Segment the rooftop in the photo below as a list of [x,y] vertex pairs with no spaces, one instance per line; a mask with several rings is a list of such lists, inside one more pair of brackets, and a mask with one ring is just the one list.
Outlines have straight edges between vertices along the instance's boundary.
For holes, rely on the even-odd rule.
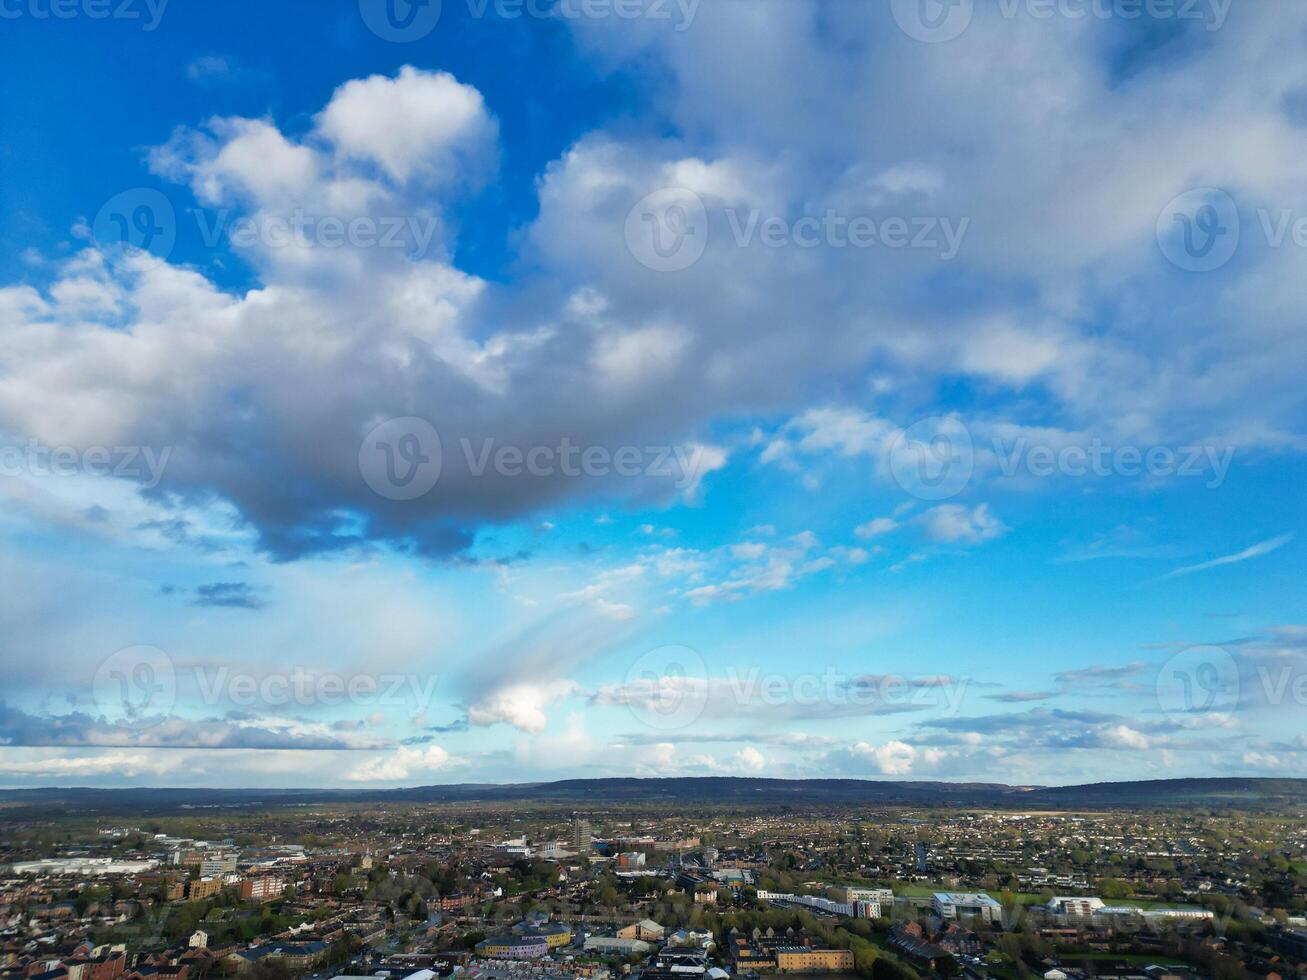
[[933,899],[940,904],[978,906],[1001,908],[1001,904],[986,893],[980,892],[974,893],[964,892],[960,893],[946,892],[934,892]]

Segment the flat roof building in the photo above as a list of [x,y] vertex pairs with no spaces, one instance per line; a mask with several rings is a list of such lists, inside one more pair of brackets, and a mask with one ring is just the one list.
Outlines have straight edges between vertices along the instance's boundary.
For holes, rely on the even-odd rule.
[[1046,907],[1050,913],[1058,915],[1079,916],[1088,917],[1106,906],[1100,898],[1094,897],[1062,896],[1055,896],[1046,903]]
[[505,935],[489,937],[476,944],[476,952],[481,956],[498,959],[528,960],[541,958],[549,954],[549,946],[546,936],[535,934]]
[[650,943],[639,939],[602,936],[591,936],[585,940],[584,949],[589,952],[595,952],[605,955],[631,955],[648,953],[652,948]]
[[977,917],[987,923],[1002,921],[1002,905],[984,892],[968,893],[935,892],[933,896],[933,906],[936,913],[941,919],[954,920],[962,916]]

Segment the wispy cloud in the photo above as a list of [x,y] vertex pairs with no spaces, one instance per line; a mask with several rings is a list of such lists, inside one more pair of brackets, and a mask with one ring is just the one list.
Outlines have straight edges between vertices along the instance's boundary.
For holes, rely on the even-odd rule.
[[1086,544],[1071,547],[1059,557],[1054,559],[1054,563],[1061,564],[1076,563],[1108,559],[1181,559],[1187,557],[1186,550],[1176,545],[1151,543],[1140,529],[1121,524],[1108,532],[1096,536]]
[[1173,579],[1227,565],[1238,563],[1272,553],[1287,544],[1294,537],[1293,533],[1287,533],[1255,544],[1236,553],[1220,557],[1204,562],[1178,568],[1162,576],[1160,580]]
[[1142,661],[1136,661],[1129,664],[1118,666],[1097,665],[1085,668],[1058,672],[1054,677],[1059,684],[1095,684],[1117,682],[1138,674],[1146,668],[1147,664]]
[[987,504],[981,504],[972,509],[957,504],[944,504],[936,507],[922,515],[920,521],[924,524],[927,534],[932,540],[940,542],[977,544],[1000,537],[1009,530],[997,517],[991,514]]
[[197,606],[244,609],[257,611],[266,607],[267,603],[255,593],[247,583],[239,582],[220,582],[198,586],[195,590],[192,604]]

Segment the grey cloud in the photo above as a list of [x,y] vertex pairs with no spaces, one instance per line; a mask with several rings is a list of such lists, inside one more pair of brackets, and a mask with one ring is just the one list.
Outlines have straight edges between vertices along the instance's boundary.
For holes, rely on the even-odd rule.
[[29,747],[137,747],[164,748],[341,750],[387,747],[389,739],[350,739],[334,735],[325,727],[302,722],[266,719],[247,713],[233,713],[224,718],[186,719],[175,716],[142,717],[130,722],[113,722],[81,712],[58,715],[33,715],[15,707],[0,704],[0,745]]
[[220,582],[198,586],[194,592],[193,605],[205,607],[233,608],[257,611],[266,607],[267,602],[257,595],[250,585],[240,582]]
[[[175,448],[155,496],[182,504],[230,501],[270,555],[285,560],[385,541],[427,556],[463,555],[484,526],[532,518],[543,508],[604,499],[658,504],[676,498],[675,480],[476,475],[460,441],[508,446],[658,446],[704,439],[714,420],[806,409],[814,391],[861,392],[869,365],[886,365],[925,387],[941,376],[967,376],[998,392],[991,410],[1012,413],[1008,390],[1047,392],[1030,414],[1129,439],[1142,432],[1298,447],[1303,307],[1292,248],[1249,257],[1220,276],[1183,277],[1156,260],[1155,219],[1168,200],[1188,187],[1195,159],[1213,159],[1213,181],[1293,200],[1307,136],[1284,111],[1302,87],[1297,46],[1303,11],[1248,4],[1218,38],[1188,32],[1156,52],[1139,43],[1135,27],[1066,18],[996,20],[986,11],[951,45],[912,44],[878,5],[760,2],[746,37],[731,4],[702,5],[692,31],[663,36],[644,23],[573,22],[580,50],[610,67],[653,64],[660,114],[642,131],[586,135],[539,175],[539,214],[521,236],[524,276],[505,286],[472,279],[439,260],[352,250],[317,255],[301,269],[272,252],[249,254],[258,288],[245,297],[223,294],[191,272],[139,262],[119,274],[129,292],[121,313],[149,300],[158,331],[109,326],[131,371],[105,361],[93,324],[47,353],[33,343],[74,311],[16,314],[0,394],[0,424],[60,442],[69,393],[94,389],[119,410],[85,422],[99,438]],[[972,230],[955,261],[884,248],[871,257],[857,249],[738,248],[731,243],[727,208],[796,215],[826,209],[878,218],[913,213],[969,219]],[[620,229],[644,193],[700,173],[713,246],[673,281],[639,265],[626,250]],[[442,478],[419,501],[391,501],[364,484],[357,459],[365,434],[387,417],[427,417],[444,439]],[[209,189],[241,187],[240,175],[210,173],[220,144],[250,120],[185,135],[155,155],[157,170]],[[368,188],[393,213],[443,214],[457,201],[379,180]],[[273,211],[327,199],[334,188],[311,186],[294,199],[257,202]],[[1201,112],[1187,112],[1189,94],[1216,76],[1226,81]],[[757,70],[723,79],[717,53],[729,48]],[[923,407],[889,395],[887,410],[905,418]],[[1211,155],[1211,147],[1248,144],[1265,153]],[[1048,93],[1036,110],[1013,114],[1033,90]],[[1030,56],[993,73],[1014,44]]]

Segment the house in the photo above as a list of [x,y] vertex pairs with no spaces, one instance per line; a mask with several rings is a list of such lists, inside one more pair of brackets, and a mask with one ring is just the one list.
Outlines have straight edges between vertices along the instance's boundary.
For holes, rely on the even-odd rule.
[[934,970],[938,961],[949,955],[943,948],[929,940],[921,926],[914,921],[894,925],[890,930],[888,938],[888,946],[893,950],[916,962],[926,965],[930,970]]
[[187,980],[190,972],[189,966],[184,965],[175,967],[170,965],[150,965],[146,966],[140,966],[126,975],[126,980]]
[[636,923],[624,927],[617,932],[617,937],[623,939],[634,939],[652,942],[659,942],[664,938],[665,928],[651,919],[644,919]]

